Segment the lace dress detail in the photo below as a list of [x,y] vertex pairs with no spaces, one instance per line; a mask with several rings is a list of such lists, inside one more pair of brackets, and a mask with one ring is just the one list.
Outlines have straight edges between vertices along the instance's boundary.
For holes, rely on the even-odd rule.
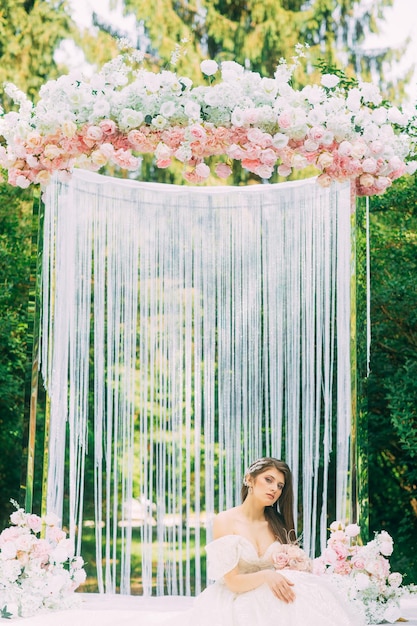
[[278,542],[270,545],[263,555],[259,556],[253,544],[246,538],[236,535],[227,535],[206,545],[208,577],[215,582],[199,595],[192,610],[173,620],[169,620],[164,626],[308,626],[362,626],[361,620],[348,602],[340,596],[338,591],[322,578],[309,573],[285,569],[280,572],[293,582],[296,598],[294,602],[287,604],[275,597],[266,583],[246,593],[236,594],[229,590],[224,581],[225,574],[238,566],[240,573],[249,573],[273,567],[272,556]]

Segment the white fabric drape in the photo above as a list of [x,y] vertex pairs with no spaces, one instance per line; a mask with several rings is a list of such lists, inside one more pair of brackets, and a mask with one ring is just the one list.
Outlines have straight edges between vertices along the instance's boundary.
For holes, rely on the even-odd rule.
[[240,187],[199,188],[132,182],[76,170],[70,182],[54,181],[44,194],[45,210],[41,349],[42,375],[50,398],[48,509],[62,516],[64,496],[69,498],[68,521],[71,536],[80,540],[83,518],[85,455],[93,456],[97,569],[100,590],[129,592],[132,527],[132,496],[141,509],[142,578],[144,595],[152,593],[152,558],[156,563],[156,594],[187,594],[202,588],[200,541],[205,526],[210,541],[210,520],[216,511],[238,504],[243,471],[256,458],[267,455],[285,459],[293,470],[296,489],[296,510],[302,510],[303,546],[313,555],[318,537],[325,543],[330,483],[336,494],[338,516],[346,517],[350,424],[350,185],[341,183],[324,190],[312,179],[294,183]]

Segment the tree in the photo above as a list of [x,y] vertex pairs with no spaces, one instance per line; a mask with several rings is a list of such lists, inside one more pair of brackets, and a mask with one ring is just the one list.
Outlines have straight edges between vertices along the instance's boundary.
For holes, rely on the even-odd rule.
[[25,399],[25,380],[27,372],[28,291],[28,280],[30,245],[30,193],[0,185],[0,274],[1,278],[0,291],[0,448],[3,452],[0,456],[0,524],[4,524],[12,508],[9,502],[10,497],[20,501],[21,458],[24,403]]
[[369,469],[370,523],[372,529],[386,528],[397,542],[393,557],[393,566],[408,574],[407,582],[417,581],[417,551],[414,538],[417,531],[417,465],[416,460],[417,436],[417,296],[415,285],[417,266],[416,246],[417,242],[417,213],[415,201],[417,193],[417,177],[411,177],[397,181],[386,195],[371,200],[372,328],[372,345],[371,372],[368,388],[369,414]]
[[[364,78],[368,78],[373,71],[383,83],[384,64],[395,62],[404,51],[394,51],[387,48],[367,51],[361,46],[367,34],[378,31],[378,19],[382,18],[384,8],[392,5],[392,0],[381,0],[371,3],[360,0],[308,0],[271,0],[257,1],[203,0],[199,3],[158,0],[151,4],[143,0],[125,0],[125,12],[135,14],[144,33],[137,43],[143,48],[144,42],[148,41],[147,51],[159,59],[160,65],[167,65],[175,48],[186,40],[186,54],[178,60],[178,71],[199,77],[198,63],[203,58],[209,57],[218,60],[233,60],[267,76],[272,76],[281,57],[290,59],[297,43],[309,43],[313,63],[322,57],[329,64],[343,65],[349,74],[359,74]],[[312,80],[314,69],[310,63],[305,72],[299,71],[296,78],[302,85]],[[397,93],[403,88],[397,84]]]
[[47,80],[58,75],[59,70],[54,58],[55,51],[60,42],[76,32],[75,26],[70,17],[65,0],[57,0],[50,2],[43,0],[0,0],[1,19],[0,24],[0,83],[7,81],[13,82],[21,89],[33,97],[37,95],[42,84]]
[[[28,325],[28,290],[31,226],[31,193],[0,184],[0,432],[0,445],[2,452],[0,459],[0,524],[6,522],[10,507],[9,501],[11,497],[22,502],[19,494],[21,475],[21,458],[25,387],[29,364],[27,349]],[[54,52],[60,42],[74,33],[75,27],[63,1],[49,2],[45,0],[0,0],[0,82],[11,81],[33,97],[37,95],[41,86],[45,81],[58,75],[60,71],[54,59]],[[3,99],[2,106],[7,109],[10,103]]]

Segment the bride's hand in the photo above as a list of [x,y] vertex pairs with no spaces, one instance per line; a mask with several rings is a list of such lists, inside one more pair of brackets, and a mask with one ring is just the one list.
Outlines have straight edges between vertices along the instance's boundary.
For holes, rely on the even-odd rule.
[[294,584],[290,581],[284,576],[278,572],[274,570],[265,570],[265,581],[268,585],[275,596],[279,599],[287,603],[293,602],[295,598],[295,594],[292,588]]

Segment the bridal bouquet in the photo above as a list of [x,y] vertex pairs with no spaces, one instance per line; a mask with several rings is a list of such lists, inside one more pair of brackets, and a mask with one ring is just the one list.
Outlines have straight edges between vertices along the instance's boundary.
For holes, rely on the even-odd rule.
[[58,526],[58,517],[50,514],[42,518],[33,514],[26,513],[15,503],[17,510],[10,515],[11,526],[0,532],[0,617],[6,618],[31,616],[40,610],[68,608],[76,603],[73,592],[86,578],[83,559],[74,555],[74,547],[72,542]]
[[280,544],[274,552],[272,558],[273,564],[276,570],[287,569],[291,569],[301,571],[311,571],[312,564],[311,560],[303,550],[296,544]]
[[375,533],[375,538],[364,545],[360,545],[359,541],[360,527],[356,524],[345,525],[339,521],[334,521],[330,527],[331,533],[326,547],[321,556],[313,560],[313,573],[321,575],[331,575],[334,582],[340,587],[362,612],[368,624],[378,624],[384,622],[394,623],[400,616],[400,598],[408,591],[402,585],[402,575],[397,572],[391,572],[388,557],[393,553],[393,541],[390,535],[385,531]]

